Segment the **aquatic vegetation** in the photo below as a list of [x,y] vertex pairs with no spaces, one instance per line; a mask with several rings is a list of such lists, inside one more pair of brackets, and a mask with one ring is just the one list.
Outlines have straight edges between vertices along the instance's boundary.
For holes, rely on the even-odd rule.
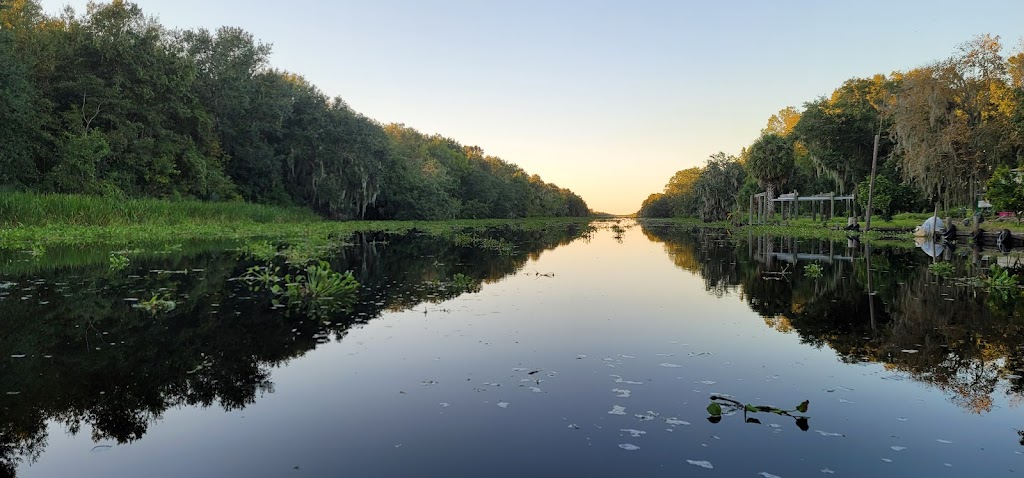
[[172,254],[180,252],[183,248],[183,245],[180,243],[174,243],[172,244],[168,244],[156,253],[163,254]]
[[999,265],[993,264],[990,269],[990,274],[982,279],[988,289],[1005,289],[1016,288],[1018,285],[1018,280],[1016,276],[1011,273],[1010,269],[1001,267]]
[[128,267],[131,261],[127,256],[123,253],[112,252],[109,256],[109,266],[110,270],[122,270]]
[[309,235],[293,242],[282,249],[279,254],[285,258],[286,262],[299,266],[322,260],[336,254],[342,246],[346,245],[345,241],[333,239],[325,234],[323,235]]
[[154,294],[149,300],[141,301],[135,303],[131,306],[134,308],[143,310],[153,315],[169,312],[175,309],[177,305],[175,301],[163,298],[158,294]]
[[37,241],[32,243],[27,253],[35,258],[43,256],[46,252],[46,248],[41,242]]
[[341,273],[333,271],[327,261],[319,261],[306,267],[303,274],[287,274],[282,278],[278,275],[281,269],[256,266],[249,269],[243,279],[252,285],[257,284],[267,288],[275,297],[271,302],[276,306],[281,306],[281,299],[289,308],[303,310],[308,317],[326,318],[329,314],[351,306],[355,301],[359,283],[350,272]]
[[761,424],[760,420],[748,415],[762,412],[794,418],[797,427],[804,431],[809,429],[808,421],[810,417],[802,415],[807,412],[809,404],[808,400],[803,401],[791,410],[787,410],[772,406],[746,404],[724,396],[712,395],[710,404],[706,408],[709,415],[708,420],[712,423],[717,423],[721,421],[723,415],[730,415],[742,411],[745,423]]
[[622,243],[624,237],[625,229],[617,223],[611,226],[611,229],[614,233],[613,237],[618,243]]
[[251,290],[257,290],[261,287],[267,288],[276,283],[285,280],[279,275],[281,270],[278,266],[257,266],[249,267],[240,279],[249,284]]
[[1011,291],[1015,291],[1018,287],[1019,281],[1015,274],[1013,274],[1011,269],[1000,267],[997,263],[990,266],[987,275],[968,277],[958,280],[958,284],[985,289],[990,292],[996,292],[1003,295],[1009,295]]
[[299,265],[308,263],[321,258],[321,244],[315,243],[310,239],[295,242],[282,249],[281,254],[285,258],[288,263]]
[[240,248],[242,254],[253,258],[259,261],[267,263],[271,262],[278,255],[277,247],[268,241],[264,240],[261,240],[247,243]]
[[929,272],[939,277],[947,278],[952,276],[955,271],[955,267],[952,263],[948,262],[937,262],[928,265]]
[[495,239],[487,237],[481,237],[468,233],[457,233],[452,238],[454,245],[461,247],[473,247],[495,251],[504,256],[509,256],[515,253],[515,245],[503,238]]
[[[24,251],[37,245],[43,248],[56,245],[85,247],[102,246],[113,248],[136,247],[142,246],[155,253],[170,244],[205,242],[234,242],[235,246],[246,241],[265,240],[275,243],[297,243],[316,238],[325,238],[322,242],[336,245],[357,232],[377,232],[404,233],[412,230],[437,237],[452,237],[454,230],[466,235],[465,247],[474,245],[476,236],[464,231],[480,231],[498,227],[521,231],[545,230],[552,227],[578,227],[587,232],[592,218],[549,218],[434,221],[330,221],[318,219],[303,221],[265,223],[240,218],[218,222],[197,221],[175,224],[154,223],[142,221],[125,224],[100,225],[74,223],[46,223],[38,225],[15,225],[11,227],[0,227],[0,249]],[[106,254],[100,254],[97,260],[106,262]],[[505,247],[510,256],[514,252],[514,247]]]
[[448,283],[449,289],[453,291],[466,292],[477,292],[480,290],[480,286],[479,282],[470,277],[460,273],[457,273],[452,277]]
[[350,272],[342,273],[332,271],[330,265],[325,261],[320,261],[316,264],[307,266],[305,275],[296,275],[293,282],[290,276],[286,276],[288,294],[311,300],[324,300],[337,299],[342,300],[348,297],[359,288],[359,284]]
[[804,266],[804,275],[808,277],[815,278],[820,278],[823,273],[823,269],[821,265],[817,263],[812,263]]

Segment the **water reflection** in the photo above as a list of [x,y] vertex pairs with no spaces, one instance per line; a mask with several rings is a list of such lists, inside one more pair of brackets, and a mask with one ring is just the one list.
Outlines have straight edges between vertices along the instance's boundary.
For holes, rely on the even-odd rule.
[[[851,241],[845,244],[819,240],[803,240],[762,237],[729,237],[721,232],[645,224],[644,233],[651,239],[662,243],[674,264],[703,277],[706,290],[715,295],[738,293],[764,320],[766,325],[782,333],[796,333],[804,344],[833,349],[844,363],[879,362],[894,373],[892,380],[907,378],[941,389],[951,402],[968,411],[981,414],[991,411],[995,394],[1005,393],[1013,404],[1024,399],[1024,306],[1018,301],[1006,301],[973,287],[958,285],[955,279],[938,277],[926,267],[936,259],[909,248],[876,248]],[[969,274],[1003,259],[946,250],[946,257],[960,273]],[[803,266],[818,263],[825,271],[820,277],[808,277]]]
[[[67,253],[67,267],[43,261],[0,269],[1,427],[5,473],[43,476],[180,475],[275,476],[286,474],[385,476],[523,476],[529,473],[596,476],[680,476],[707,465],[725,476],[818,476],[822,468],[853,476],[993,476],[1013,466],[1019,448],[1012,407],[1021,398],[1020,305],[956,283],[997,261],[961,248],[950,256],[953,272],[946,279],[928,269],[933,259],[910,247],[869,249],[858,243],[733,236],[719,231],[681,229],[619,222],[593,234],[589,228],[534,230],[458,230],[444,236],[367,234],[324,245],[334,271],[351,270],[362,284],[355,307],[314,321],[288,309],[273,309],[268,295],[235,279],[256,262],[224,247],[185,247],[162,254],[134,254],[127,270],[111,270],[104,251],[91,261]],[[158,292],[177,301],[174,311],[153,315],[132,308],[126,298],[146,299]],[[706,421],[711,396],[724,398],[720,423]],[[765,408],[726,416],[740,403]]]
[[[592,227],[572,225],[538,230],[501,229],[453,233],[447,236],[358,234],[335,247],[330,261],[334,270],[351,270],[362,285],[356,306],[321,320],[302,320],[270,306],[269,299],[237,280],[254,262],[222,247],[190,247],[158,255],[139,255],[125,270],[115,270],[87,255],[51,250],[50,258],[69,259],[60,265],[7,261],[0,283],[0,351],[0,376],[4,377],[0,398],[0,476],[14,476],[18,465],[35,461],[47,445],[47,421],[55,422],[76,434],[86,426],[93,440],[126,443],[141,439],[151,424],[172,408],[190,406],[241,409],[274,390],[270,371],[284,362],[303,355],[325,342],[342,340],[351,328],[389,311],[405,310],[442,302],[460,294],[480,291],[480,284],[495,282],[519,271],[528,260],[536,259],[542,252],[590,235]],[[155,317],[132,308],[132,300],[158,294],[173,298],[177,306],[169,312]],[[478,242],[497,237],[510,247],[495,250],[465,242],[468,233]],[[462,281],[459,287],[450,286],[455,275]]]

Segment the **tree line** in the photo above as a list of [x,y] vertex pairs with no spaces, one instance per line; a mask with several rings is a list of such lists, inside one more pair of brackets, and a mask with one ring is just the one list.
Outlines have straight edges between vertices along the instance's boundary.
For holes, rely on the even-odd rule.
[[329,218],[404,219],[503,218],[534,216],[586,216],[590,212],[584,200],[573,192],[544,181],[513,164],[441,135],[427,135],[400,124],[383,125],[354,111],[341,98],[328,96],[300,75],[274,68],[268,63],[271,48],[240,28],[170,30],[143,13],[138,5],[121,0],[90,5],[81,16],[68,7],[56,15],[45,14],[37,0],[0,0],[0,190],[214,200],[242,200],[258,203],[307,206]]
[[829,96],[806,102],[802,108],[787,107],[771,117],[758,138],[738,155],[713,154],[704,166],[678,171],[669,181],[663,192],[649,195],[638,214],[644,217],[698,217],[708,221],[728,219],[734,212],[745,211],[750,195],[763,191],[773,198],[784,188],[799,191],[801,195],[832,192],[855,195],[862,208],[866,206],[875,135],[879,136],[877,174],[872,212],[890,218],[894,213],[930,210],[930,206],[940,202],[944,208],[963,207],[974,211],[980,198],[987,197],[998,210],[1024,211],[1024,186],[1019,171],[1024,161],[1024,42],[1010,57],[1003,57],[999,36],[981,35],[965,43],[949,58],[903,72],[848,79]]

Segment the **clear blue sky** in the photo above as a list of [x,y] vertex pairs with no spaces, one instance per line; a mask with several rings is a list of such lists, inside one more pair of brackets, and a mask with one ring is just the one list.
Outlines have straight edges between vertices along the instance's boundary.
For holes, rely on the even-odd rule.
[[[142,0],[136,3],[169,28],[239,26],[273,46],[272,65],[304,75],[328,94],[343,97],[355,110],[385,123],[400,122],[426,133],[439,133],[484,150],[582,195],[592,209],[615,213],[634,213],[649,193],[660,192],[675,171],[700,164],[717,150],[735,154],[754,140],[774,112],[830,93],[846,79],[912,68],[950,56],[959,44],[982,32],[1001,36],[1007,51],[1018,49],[1024,30],[1024,0],[935,1],[712,1],[482,0],[240,1],[196,0]],[[82,12],[86,1],[42,0],[51,14],[67,3]]]

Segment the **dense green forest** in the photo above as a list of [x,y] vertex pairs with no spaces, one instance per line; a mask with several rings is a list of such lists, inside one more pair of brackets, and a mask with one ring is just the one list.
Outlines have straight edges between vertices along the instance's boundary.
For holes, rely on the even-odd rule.
[[590,210],[580,196],[530,175],[517,166],[446,137],[426,135],[403,125],[383,125],[354,111],[341,98],[331,98],[297,74],[276,69],[267,64],[271,49],[240,28],[170,30],[144,14],[138,5],[118,0],[104,4],[91,4],[82,16],[69,9],[55,15],[46,14],[36,0],[0,0],[0,190],[85,194],[124,197],[186,198],[306,206],[329,218],[402,219],[507,218],[534,216],[587,216]]
[[987,197],[998,210],[1024,211],[1024,186],[1011,171],[1021,167],[1024,151],[1024,45],[1012,56],[1004,57],[999,37],[981,35],[964,44],[948,59],[904,72],[849,79],[830,95],[806,102],[801,109],[787,107],[771,117],[758,138],[737,156],[716,153],[702,166],[679,171],[670,179],[663,192],[648,196],[638,214],[644,217],[697,217],[709,221],[729,219],[735,212],[746,211],[751,194],[764,191],[774,198],[779,192],[797,190],[802,195],[832,192],[855,195],[862,209],[865,205],[876,133],[880,136],[873,212],[887,218],[898,212],[929,210],[938,201],[947,210],[954,207],[976,208],[975,198]]

